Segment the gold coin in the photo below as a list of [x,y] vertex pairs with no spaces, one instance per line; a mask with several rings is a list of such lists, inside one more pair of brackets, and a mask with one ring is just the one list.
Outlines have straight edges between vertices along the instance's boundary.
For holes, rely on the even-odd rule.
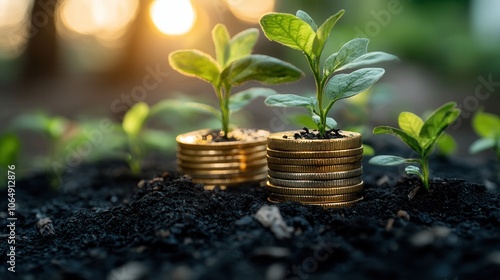
[[358,162],[354,163],[345,164],[337,165],[313,166],[286,165],[274,164],[269,163],[268,166],[270,170],[283,172],[298,173],[322,173],[331,172],[348,171],[361,168],[363,162]]
[[241,170],[240,168],[236,168],[214,169],[201,169],[183,168],[180,166],[178,166],[178,172],[189,174],[193,176],[201,175],[199,176],[210,175],[233,175],[242,173],[247,172],[257,172],[257,170],[267,170],[267,165],[262,165],[264,166],[251,166],[245,169],[246,170]]
[[342,179],[354,177],[362,175],[362,168],[352,170],[336,172],[318,173],[297,173],[281,172],[277,171],[269,170],[269,175],[275,178],[293,180],[323,180]]
[[262,174],[257,175],[244,177],[239,177],[228,179],[197,179],[193,178],[192,181],[196,183],[201,183],[207,185],[233,185],[247,182],[251,182],[264,181],[267,175],[263,174]]
[[[203,173],[201,172],[191,172],[183,170],[178,170],[181,172],[190,175],[194,179],[230,179],[238,177],[248,177],[261,174],[267,174],[267,167],[242,171],[240,170],[229,170],[231,171],[224,170],[212,171]],[[207,171],[206,169],[202,171]]]
[[313,181],[315,180],[293,180],[279,179],[271,177],[268,177],[268,182],[276,186],[291,187],[300,188],[304,187],[305,188],[326,188],[347,186],[354,185],[362,182],[362,176],[350,178],[345,179],[327,180]]
[[[326,209],[331,208],[338,208],[349,207],[363,200],[363,197],[360,198],[355,200],[342,202],[319,203],[303,203],[301,204],[307,205],[311,205],[318,206],[322,207]],[[272,200],[268,198],[268,201],[272,203],[280,203],[282,202]]]
[[199,156],[185,155],[179,152],[176,157],[184,162],[201,163],[220,163],[241,162],[245,162],[264,159],[266,158],[266,153],[264,152],[257,153],[246,155],[219,156]]
[[336,187],[328,188],[294,188],[277,186],[273,185],[268,182],[265,187],[271,192],[280,194],[295,195],[335,195],[342,194],[359,192],[363,190],[363,182],[355,185],[349,186]]
[[[300,131],[288,131],[284,132],[274,133],[268,136],[268,148],[270,149],[284,151],[327,151],[342,150],[358,148],[362,146],[361,139],[361,134],[355,132],[345,131],[340,131],[340,134],[345,136],[344,138],[328,139],[294,139],[294,133],[300,133]],[[282,137],[286,135],[286,139]]]
[[283,194],[269,193],[268,196],[270,200],[277,201],[292,201],[304,203],[306,204],[311,203],[320,203],[341,202],[350,201],[358,199],[362,196],[358,193],[352,193],[333,195],[289,195]]
[[269,149],[267,149],[267,155],[272,157],[281,158],[305,159],[326,158],[348,157],[351,156],[359,155],[363,153],[363,147],[359,147],[351,149],[343,150],[321,151],[284,151]]
[[350,163],[358,162],[362,160],[363,155],[357,155],[349,157],[330,158],[308,159],[295,159],[285,158],[267,157],[268,163],[287,165],[299,165],[303,166],[318,165],[322,166],[327,165],[336,165]]
[[221,163],[197,163],[185,162],[177,159],[178,166],[182,168],[193,169],[205,169],[209,170],[220,169],[226,169],[237,168],[241,170],[244,170],[252,166],[265,166],[267,162],[266,159],[260,159],[255,161],[243,162]]
[[255,146],[247,148],[237,149],[218,150],[208,149],[204,150],[196,149],[182,148],[178,147],[177,152],[187,156],[229,156],[248,155],[261,152],[266,150],[266,145],[261,145],[259,146]]
[[210,134],[212,130],[206,129],[195,131],[188,133],[179,135],[175,138],[180,148],[200,150],[219,150],[242,149],[258,146],[266,144],[269,132],[264,130],[238,129],[231,131],[228,135],[228,137],[237,139],[236,141],[212,142],[211,137],[204,139],[205,136]]

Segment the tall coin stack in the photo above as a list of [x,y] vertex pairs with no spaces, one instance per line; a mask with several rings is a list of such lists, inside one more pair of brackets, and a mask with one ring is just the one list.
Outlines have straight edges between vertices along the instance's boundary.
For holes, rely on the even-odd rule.
[[[212,189],[216,186],[220,186],[222,190],[228,186],[246,182],[263,181],[267,178],[266,145],[268,132],[261,130],[255,131],[252,136],[238,141],[218,142],[207,142],[205,136],[209,130],[202,130],[180,135],[177,138],[178,145],[177,154],[177,162],[179,171],[191,176],[193,182],[205,184],[205,189]],[[233,132],[237,134],[238,130]]]
[[271,202],[295,201],[304,204],[321,206],[325,208],[336,208],[349,206],[364,199],[360,193],[363,189],[362,172],[362,156],[363,150],[360,133],[342,131],[343,138],[318,140],[300,139],[293,138],[297,131],[291,131],[272,134],[268,139],[267,157],[269,169],[267,187],[269,192],[268,199]]

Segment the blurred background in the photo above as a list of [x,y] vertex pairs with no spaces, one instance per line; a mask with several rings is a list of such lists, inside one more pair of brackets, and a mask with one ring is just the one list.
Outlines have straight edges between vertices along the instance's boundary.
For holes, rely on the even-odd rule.
[[[151,105],[165,99],[201,100],[217,105],[211,86],[201,81],[183,76],[169,68],[167,57],[171,51],[184,48],[196,48],[213,55],[214,51],[210,31],[216,23],[226,24],[232,36],[246,28],[259,28],[258,20],[263,14],[274,11],[294,13],[299,9],[305,10],[320,24],[329,16],[344,8],[346,13],[336,26],[324,54],[336,52],[344,43],[355,37],[370,38],[369,51],[384,51],[398,56],[402,61],[382,64],[387,73],[375,87],[353,100],[340,103],[331,111],[341,127],[364,127],[368,139],[371,126],[383,124],[395,125],[400,111],[409,111],[422,115],[448,101],[456,101],[463,110],[462,117],[448,132],[458,141],[457,157],[468,157],[467,148],[477,138],[470,125],[473,114],[482,108],[487,112],[499,114],[500,96],[500,0],[374,0],[370,1],[284,0],[0,0],[0,134],[14,131],[20,136],[21,162],[52,153],[50,141],[69,140],[77,131],[85,132],[72,149],[67,142],[58,148],[65,155],[78,150],[78,142],[102,136],[103,142],[85,153],[90,157],[100,155],[99,146],[109,152],[107,144],[120,145],[119,135],[101,130],[99,124],[108,120],[118,127],[128,109],[134,104],[142,101]],[[300,110],[267,108],[260,99],[233,120],[237,125],[278,131],[297,128]],[[165,133],[164,151],[175,153],[174,135],[209,126],[217,128],[218,124],[192,114],[174,110],[147,125]],[[303,55],[268,40],[261,33],[255,52],[274,56],[291,62],[304,70],[308,76],[297,83],[273,87],[280,92],[308,94],[314,93],[314,84]],[[33,133],[16,127],[29,128],[32,122],[45,123],[47,133]]]

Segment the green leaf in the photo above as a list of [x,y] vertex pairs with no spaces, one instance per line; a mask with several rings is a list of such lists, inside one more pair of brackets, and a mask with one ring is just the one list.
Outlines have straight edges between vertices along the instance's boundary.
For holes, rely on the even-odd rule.
[[385,166],[391,166],[415,162],[415,159],[408,159],[396,156],[384,155],[380,155],[372,158],[369,161],[370,164]]
[[457,146],[456,142],[452,136],[446,133],[443,133],[436,142],[438,148],[441,154],[446,155],[444,156],[449,156],[454,153],[457,147]]
[[273,57],[262,55],[251,55],[233,62],[230,66],[223,71],[221,80],[230,85],[239,85],[252,80],[267,84],[276,84],[295,81],[301,78],[303,75],[302,71],[296,67],[288,63]]
[[379,126],[374,128],[373,132],[375,135],[384,134],[390,134],[395,136],[399,138],[405,143],[412,149],[419,154],[421,154],[422,150],[417,140],[405,132],[399,129],[387,126]]
[[226,65],[227,58],[229,55],[225,52],[227,52],[227,48],[230,38],[229,32],[228,31],[225,25],[222,24],[218,24],[213,28],[212,33],[212,38],[214,43],[217,61],[222,68]]
[[310,25],[313,30],[314,31],[316,32],[318,28],[316,24],[312,18],[305,12],[301,10],[298,10],[296,14],[296,16],[304,21]]
[[365,38],[356,38],[344,44],[338,52],[331,55],[326,59],[324,67],[324,76],[328,77],[332,73],[336,70],[349,63],[354,61],[354,60],[367,53],[367,51],[369,40]]
[[478,111],[474,116],[472,121],[472,125],[475,132],[481,137],[493,137],[500,136],[500,117],[493,114],[482,112],[484,111]]
[[400,128],[414,138],[418,138],[422,127],[424,123],[422,119],[418,116],[410,112],[401,112],[398,118],[398,123]]
[[423,176],[419,167],[411,165],[410,165],[405,168],[405,173],[409,174],[410,175],[416,175],[420,178],[423,179]]
[[59,117],[52,117],[47,120],[46,125],[46,130],[51,137],[53,139],[57,139],[63,136],[64,132],[65,132],[69,122],[65,118]]
[[297,114],[295,115],[290,115],[288,118],[292,123],[301,127],[309,127],[309,128],[313,127],[317,127],[316,123],[312,120],[311,116],[307,114]]
[[376,153],[375,152],[374,148],[366,144],[363,144],[363,155],[366,156],[372,156]]
[[14,134],[9,133],[1,136],[0,139],[0,164],[2,167],[2,171],[4,171],[3,168],[5,168],[9,165],[16,164],[17,157],[18,157],[21,146],[21,144],[18,136]]
[[320,56],[322,52],[330,34],[332,30],[332,29],[336,23],[343,15],[345,11],[344,10],[340,10],[340,11],[333,15],[328,18],[318,29],[316,33],[317,44],[317,48],[315,51],[316,56]]
[[312,117],[312,119],[316,126],[319,128],[321,124],[321,119],[319,115],[315,114],[313,114]]
[[141,134],[141,138],[143,142],[147,145],[149,149],[151,149],[155,151],[158,150],[166,151],[170,152],[175,150],[177,144],[175,139],[175,135],[159,130],[147,129]]
[[310,97],[305,97],[292,94],[276,94],[278,95],[273,95],[265,99],[265,104],[269,106],[282,107],[303,107],[310,108],[315,106],[317,102],[316,98]]
[[196,110],[202,112],[206,112],[214,114],[218,120],[219,119],[221,122],[222,120],[221,112],[217,109],[209,105],[201,103],[193,102],[187,102],[182,105],[185,107]]
[[253,49],[258,39],[259,33],[258,29],[254,28],[250,28],[243,31],[234,36],[229,42],[227,46],[228,46],[226,53],[228,56],[223,65],[225,67],[234,61],[245,57],[251,55]]
[[337,123],[333,118],[329,117],[327,117],[326,120],[326,126],[331,129],[333,129],[337,127]]
[[328,98],[333,101],[350,97],[360,93],[364,91],[370,87],[380,79],[384,75],[385,70],[381,68],[363,68],[355,71],[349,74],[339,74],[330,79],[327,84],[325,88],[325,93]]
[[217,62],[209,55],[198,50],[181,50],[170,53],[169,58],[169,62],[172,68],[180,73],[191,77],[195,77],[208,82],[215,86],[217,86],[219,82],[220,72]]
[[377,63],[396,60],[399,60],[398,57],[384,52],[371,52],[363,55],[359,57],[351,62],[344,65],[338,68],[337,70],[343,70],[362,67],[370,65]]
[[229,108],[232,113],[238,111],[247,105],[253,100],[259,97],[268,97],[273,95],[277,93],[277,92],[271,89],[265,88],[252,88],[245,90],[232,95],[229,101]]
[[167,99],[160,101],[155,104],[151,106],[149,116],[154,116],[159,114],[168,113],[174,110],[178,110],[179,108],[183,106],[184,102],[181,102],[177,100]]
[[124,131],[129,137],[134,138],[138,136],[143,127],[143,126],[149,115],[149,106],[143,102],[139,102],[130,108],[126,113],[123,120],[122,127]]
[[260,20],[261,27],[268,39],[272,40],[294,49],[303,51],[307,55],[311,57],[313,55],[312,50],[316,34],[309,24],[304,21],[300,18],[290,14],[282,13],[270,13],[263,16]]
[[456,120],[456,119],[460,114],[460,110],[455,108],[456,104],[457,103],[451,102],[442,106],[433,112],[425,121],[420,132],[420,143],[423,148],[423,155],[428,155],[432,150],[434,144],[447,127]]
[[470,146],[469,151],[469,153],[474,154],[496,147],[497,144],[495,139],[491,138],[482,138],[477,140]]

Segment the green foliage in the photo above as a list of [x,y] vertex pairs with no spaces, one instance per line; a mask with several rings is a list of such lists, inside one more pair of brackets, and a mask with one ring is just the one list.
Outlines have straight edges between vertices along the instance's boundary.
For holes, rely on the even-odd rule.
[[[20,150],[20,141],[17,135],[10,133],[6,133],[0,136],[0,172],[2,172],[0,175],[0,179],[2,182],[6,182],[7,176],[7,167],[10,165],[16,165]],[[3,184],[0,187],[1,190],[7,185]]]
[[329,56],[322,65],[321,58],[325,46],[334,25],[344,15],[344,9],[328,18],[319,28],[314,21],[307,13],[299,10],[296,16],[284,13],[272,13],[264,15],[260,21],[261,27],[268,39],[275,41],[293,49],[301,51],[305,56],[313,73],[316,85],[316,98],[300,98],[295,95],[286,94],[274,95],[267,98],[265,102],[268,106],[297,107],[304,107],[308,109],[313,120],[321,135],[324,135],[327,129],[336,127],[336,122],[327,116],[332,106],[339,100],[351,97],[365,91],[380,79],[384,73],[384,68],[366,68],[357,70],[348,74],[338,74],[338,71],[361,67],[375,63],[397,59],[395,56],[381,52],[367,52],[368,39],[357,38],[348,42],[337,52]]
[[225,26],[218,23],[211,32],[215,48],[216,58],[198,50],[180,50],[173,52],[169,55],[169,63],[173,69],[187,76],[198,78],[211,84],[219,101],[219,110],[208,105],[192,103],[190,105],[199,109],[211,112],[221,121],[222,130],[226,136],[229,131],[231,113],[240,109],[257,97],[267,97],[276,93],[272,90],[261,88],[254,88],[238,94],[231,98],[232,88],[250,81],[256,81],[266,84],[277,84],[295,81],[302,77],[303,73],[293,65],[269,56],[252,54],[252,50],[258,39],[259,31],[254,28],[245,30],[231,38]]
[[387,166],[415,163],[420,165],[421,171],[419,167],[411,165],[406,167],[405,172],[408,174],[417,175],[421,180],[427,190],[429,189],[429,158],[437,141],[442,137],[444,131],[449,125],[453,123],[460,114],[460,110],[456,108],[456,103],[452,102],[445,104],[436,110],[424,121],[415,114],[408,112],[402,112],[399,116],[398,121],[399,129],[387,126],[380,126],[375,128],[373,134],[390,134],[399,138],[418,154],[420,158],[404,158],[395,156],[383,155],[377,156],[370,159],[369,163],[378,165]]
[[473,128],[476,133],[480,138],[473,143],[469,148],[469,152],[473,154],[481,152],[485,150],[492,149],[495,151],[498,160],[500,163],[500,118],[499,116],[483,112],[484,111],[478,111],[474,116],[472,123]]

